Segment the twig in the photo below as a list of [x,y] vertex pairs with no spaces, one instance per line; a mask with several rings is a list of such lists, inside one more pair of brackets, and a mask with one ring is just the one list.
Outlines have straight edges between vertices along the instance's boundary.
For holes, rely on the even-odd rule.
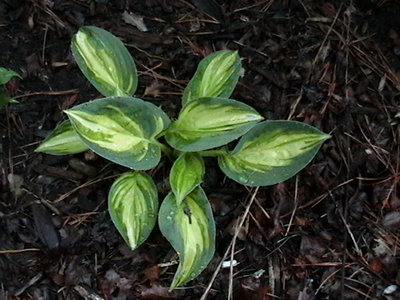
[[83,297],[84,299],[93,300],[102,300],[106,299],[102,297],[80,285],[76,285],[74,288],[75,291],[79,293],[79,295]]
[[293,221],[298,205],[298,176],[296,176],[295,185],[295,190],[294,201],[295,205],[293,209],[292,213],[290,217],[289,223],[286,231],[285,236],[287,236],[291,228]]
[[41,249],[37,248],[28,248],[24,249],[8,250],[0,250],[0,254],[15,254],[27,252],[37,252],[42,251]]
[[18,99],[19,98],[34,96],[40,95],[53,96],[65,95],[74,94],[78,93],[79,90],[77,89],[73,89],[69,90],[61,91],[56,91],[38,92],[34,92],[16,96],[12,98]]
[[[173,79],[169,77],[165,76],[162,75],[154,71],[156,69],[162,65],[162,63],[161,63],[156,66],[152,68],[150,68],[143,64],[137,63],[141,66],[147,70],[147,72],[139,72],[145,75],[151,76],[158,79],[166,81],[172,84],[181,89],[183,89],[182,85],[180,84],[186,84],[186,81]],[[153,75],[149,75],[150,72]]]
[[[340,269],[338,269],[333,272],[323,280],[317,289],[314,294],[314,296],[318,296],[317,295],[322,288],[326,282],[327,282],[339,272],[342,270]],[[340,266],[344,263],[339,263],[341,264],[337,266]],[[329,267],[331,267],[330,265]]]
[[32,278],[22,287],[13,294],[18,297],[19,296],[27,289],[32,286],[36,283],[43,277],[43,273],[41,272],[40,272]]
[[362,295],[367,299],[373,299],[372,297],[366,294],[358,289],[347,284],[345,284],[345,287],[356,292],[361,295]]
[[337,13],[328,30],[324,38],[316,55],[313,61],[313,65],[314,67],[322,50],[327,40],[333,29],[334,25],[335,25],[340,14],[342,9],[343,3],[341,3]]
[[56,199],[53,203],[57,203],[64,200],[71,195],[76,192],[80,189],[105,180],[114,178],[119,176],[123,173],[119,173],[119,174],[107,176],[107,177],[96,179],[85,183],[81,185],[62,195]]
[[293,104],[290,107],[290,112],[288,117],[287,120],[291,120],[292,119],[298,105],[303,97],[303,89],[301,89],[300,93]]
[[[230,243],[230,244],[225,252],[223,257],[220,262],[213,274],[211,279],[206,289],[202,295],[200,299],[201,300],[205,300],[221,268],[223,263],[228,256],[228,254],[231,248],[236,240],[242,226],[243,226],[244,222],[246,219],[252,205],[255,199],[259,189],[259,187],[256,187],[250,199],[245,211],[239,224],[236,228],[234,235]],[[231,267],[233,267],[232,264]]]
[[43,44],[42,49],[41,60],[42,64],[44,64],[45,58],[45,52],[47,39],[48,29],[48,25],[46,24],[44,31]]
[[67,27],[63,21],[51,10],[46,6],[42,4],[42,2],[37,1],[33,1],[35,7],[39,8],[41,10],[49,15],[57,24],[63,28],[67,28]]
[[[269,0],[263,0],[265,1],[260,1],[254,4],[239,8],[235,9],[233,12],[235,13],[249,9],[266,4],[268,5],[272,4],[273,1]],[[268,3],[269,2],[271,3]]]
[[343,224],[344,224],[347,231],[354,245],[355,249],[357,253],[364,262],[367,266],[368,264],[363,257],[362,252],[358,245],[356,240],[350,228],[350,227],[347,222],[346,219],[341,210],[338,210],[340,218],[342,219]]

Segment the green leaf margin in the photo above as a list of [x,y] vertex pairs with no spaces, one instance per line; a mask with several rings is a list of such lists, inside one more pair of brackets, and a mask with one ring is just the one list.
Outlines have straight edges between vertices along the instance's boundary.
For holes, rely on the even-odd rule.
[[[137,170],[147,170],[153,168],[159,163],[161,156],[161,152],[160,143],[156,140],[157,136],[169,126],[170,122],[168,117],[162,109],[149,102],[146,102],[140,99],[131,97],[108,97],[106,98],[98,99],[78,105],[66,111],[67,114],[74,128],[85,144],[93,151],[99,155],[115,163]],[[129,126],[129,119],[135,124],[142,127],[146,134],[148,148],[144,148],[142,153],[120,152],[114,152],[100,146],[86,138],[84,134],[74,119],[74,111],[85,111],[89,114],[93,114],[94,118],[98,118],[99,126],[102,124],[100,111],[106,109],[112,108],[128,115],[124,115],[123,120],[125,126]],[[138,118],[136,124],[132,118]],[[89,128],[84,128],[87,130],[94,130]],[[162,128],[158,126],[162,123]],[[104,135],[104,132],[99,133]]]
[[[71,46],[72,53],[80,69],[85,76],[97,90],[105,96],[132,96],[136,91],[138,82],[136,65],[133,58],[121,40],[109,32],[101,28],[94,26],[84,26],[79,29],[78,33],[73,36]],[[117,85],[111,85],[102,78],[102,74],[98,74],[91,68],[90,63],[102,65],[111,59],[115,65],[103,66],[112,69],[107,71],[110,77],[116,77],[114,79]],[[88,45],[89,49],[86,59],[83,54],[84,52],[82,46],[77,41],[78,34],[89,35],[91,45]],[[102,57],[105,53],[106,57]]]
[[66,155],[78,153],[83,152],[90,148],[84,143],[76,132],[69,120],[66,120],[57,125],[57,126],[49,136],[41,142],[41,143],[35,150],[35,152],[40,152],[53,155]]
[[[130,248],[134,250],[148,238],[154,227],[157,220],[157,214],[159,205],[157,188],[152,178],[147,174],[143,172],[134,171],[125,173],[118,177],[109,190],[108,201],[108,211],[115,226]],[[125,216],[128,212],[130,216]],[[129,224],[133,228],[128,228]],[[118,206],[114,205],[118,202]],[[127,224],[129,221],[132,223]]]
[[205,173],[205,167],[203,158],[197,153],[185,152],[187,153],[182,153],[174,163],[171,169],[170,174],[170,185],[173,192],[175,194],[178,205],[182,202],[185,197],[191,192],[200,184],[203,182],[203,178]]
[[[201,60],[194,75],[185,89],[182,99],[184,105],[195,99],[206,97],[216,97],[229,98],[236,86],[241,73],[241,61],[237,51],[225,50],[221,50],[212,53]],[[228,61],[229,65],[225,65],[222,63],[230,59],[233,61]]]
[[[186,197],[182,203],[178,206],[174,195],[171,191],[164,200],[161,205],[159,213],[159,226],[162,233],[167,239],[175,250],[179,255],[180,263],[176,272],[170,288],[171,290],[179,286],[181,286],[197,277],[203,271],[214,256],[215,248],[215,225],[210,204],[204,192],[201,187],[197,187],[193,192]],[[188,241],[183,240],[183,228],[178,224],[179,220],[183,220],[186,224],[191,226],[191,222],[193,222],[194,215],[185,205],[196,208],[204,218],[204,227],[200,228],[197,234],[189,237],[194,244],[189,249],[195,252],[185,253],[185,245],[188,246]],[[187,263],[193,263],[189,270],[184,268]],[[200,246],[199,242],[204,242]]]
[[[256,125],[256,124],[264,118],[253,108],[246,104],[236,100],[216,97],[212,98],[203,98],[194,100],[190,102],[182,109],[177,120],[173,122],[166,132],[165,137],[169,145],[178,150],[185,152],[194,152],[206,150],[222,146],[238,138],[243,135]],[[242,110],[242,114],[232,115],[226,124],[221,124],[220,127],[214,127],[206,128],[207,123],[215,122],[216,126],[222,113],[226,115],[232,109]],[[203,106],[205,110],[202,117],[199,113],[199,109]],[[199,123],[198,128],[193,128],[193,123]],[[239,119],[240,115],[240,123],[234,123],[235,119]],[[201,121],[200,117],[206,118]]]
[[[234,150],[225,154],[218,156],[218,162],[221,169],[229,178],[241,184],[249,186],[264,186],[273,185],[291,178],[308,165],[317,153],[323,142],[330,137],[330,136],[309,125],[295,121],[289,121],[279,120],[277,121],[265,121],[258,124],[240,139]],[[245,142],[256,138],[265,132],[283,128],[289,130],[294,130],[305,131],[314,134],[321,134],[321,140],[315,144],[313,148],[302,154],[294,158],[291,165],[287,166],[273,167],[267,167],[263,169],[258,166],[255,166],[243,160],[236,158],[235,154],[239,152]]]

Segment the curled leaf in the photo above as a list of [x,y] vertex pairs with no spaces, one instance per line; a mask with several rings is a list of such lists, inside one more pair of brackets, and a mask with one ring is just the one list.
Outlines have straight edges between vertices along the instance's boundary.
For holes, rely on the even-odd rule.
[[181,151],[190,152],[206,150],[224,145],[243,135],[255,125],[259,121],[263,119],[261,115],[251,107],[243,103],[234,100],[221,98],[202,98],[191,101],[182,109],[177,120],[168,129],[165,136],[168,143],[173,147]]
[[137,170],[144,170],[149,169],[158,164],[161,156],[161,150],[159,144],[156,140],[156,136],[166,129],[170,122],[168,116],[158,107],[150,103],[136,98],[126,97],[109,97],[81,104],[65,111],[70,119],[75,130],[87,146],[96,153],[118,164]]
[[214,255],[215,247],[215,225],[210,205],[204,191],[198,186],[193,192],[186,196],[182,203],[178,206],[173,192],[169,193],[161,205],[159,213],[159,224],[161,232],[167,239],[178,253],[180,262],[172,283],[170,288],[173,289],[184,284],[198,276],[206,267]]
[[71,46],[73,54],[79,67],[83,73],[99,92],[106,96],[130,96],[135,93],[137,86],[137,70],[133,59],[129,52],[121,41],[116,37],[107,31],[103,29],[93,26],[81,27],[73,38]]
[[41,152],[53,155],[65,155],[79,153],[88,150],[89,148],[81,139],[72,126],[70,121],[66,120],[59,124],[54,130],[35,150],[35,152]]
[[197,187],[203,180],[205,169],[203,158],[199,155],[195,153],[182,153],[174,163],[171,170],[170,175],[170,182],[171,188],[176,198],[177,204],[179,205],[185,197]]
[[242,184],[253,186],[261,186],[272,185],[285,180],[293,176],[306,166],[317,153],[322,143],[330,136],[311,126],[299,122],[291,121],[266,121],[257,125],[245,135],[241,139],[233,151],[229,153],[219,156],[219,164],[224,173],[232,179]]
[[108,207],[111,218],[115,226],[121,235],[132,250],[136,249],[139,245],[145,241],[150,234],[155,224],[157,218],[158,204],[158,198],[157,189],[151,177],[145,173],[141,172],[130,172],[122,175],[114,182],[109,192],[108,201]]
[[241,69],[241,65],[240,58],[237,52],[238,51],[222,50],[213,53],[202,60],[198,66],[195,74],[184,91],[183,98],[183,103],[186,104],[192,100],[205,97],[216,97],[229,98],[231,95],[238,81]]

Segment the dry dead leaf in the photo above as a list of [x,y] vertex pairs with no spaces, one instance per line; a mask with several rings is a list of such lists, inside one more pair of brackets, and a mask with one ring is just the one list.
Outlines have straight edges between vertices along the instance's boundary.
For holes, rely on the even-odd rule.
[[155,80],[148,86],[146,88],[144,92],[144,96],[160,97],[160,87],[163,85],[156,80]]
[[122,15],[122,18],[125,23],[132,25],[139,29],[139,30],[143,32],[147,32],[148,30],[147,26],[144,24],[143,17],[127,11],[124,11]]

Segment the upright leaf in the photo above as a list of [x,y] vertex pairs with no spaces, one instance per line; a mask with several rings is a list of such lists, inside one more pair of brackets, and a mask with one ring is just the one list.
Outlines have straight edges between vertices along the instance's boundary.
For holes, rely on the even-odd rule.
[[182,203],[178,206],[173,192],[169,193],[161,205],[159,213],[159,225],[162,233],[172,245],[179,255],[180,263],[170,288],[173,289],[184,284],[198,276],[206,267],[214,255],[215,247],[215,225],[210,205],[204,191],[198,186],[193,192],[186,196]]
[[19,74],[12,70],[1,67],[0,68],[0,85],[1,85],[5,84],[13,78],[11,77],[17,77],[21,78],[21,76]]
[[121,235],[132,250],[136,249],[139,245],[145,241],[150,234],[156,222],[158,207],[158,198],[157,189],[151,177],[145,173],[141,172],[130,172],[122,175],[114,182],[109,192],[108,201],[109,212],[112,220],[115,226]]
[[205,169],[203,158],[199,154],[193,153],[182,153],[174,163],[171,170],[170,175],[170,182],[171,188],[176,198],[178,206],[182,201],[182,200],[200,184],[203,180]]
[[42,141],[38,148],[35,149],[35,152],[41,152],[54,155],[64,155],[78,153],[88,150],[89,148],[81,139],[72,126],[70,121],[66,120],[59,124],[55,129],[46,139]]
[[137,86],[137,70],[133,59],[129,52],[120,40],[106,30],[93,26],[81,27],[73,38],[71,46],[73,54],[79,67],[83,73],[99,92],[106,96],[131,96],[135,93]]
[[187,152],[201,151],[221,146],[236,139],[244,134],[254,126],[259,121],[263,119],[261,115],[251,107],[243,103],[234,100],[221,98],[202,98],[191,101],[187,104],[180,113],[177,121],[172,124],[166,133],[166,139],[169,144],[176,149]]
[[136,98],[126,97],[109,97],[81,104],[65,111],[70,119],[74,128],[85,144],[92,150],[103,157],[116,163],[133,169],[142,170],[150,169],[159,163],[161,155],[161,150],[159,144],[156,140],[156,136],[166,129],[170,122],[167,115],[158,107],[150,103]]
[[213,53],[202,60],[198,66],[195,74],[184,91],[183,98],[183,104],[186,104],[192,100],[205,97],[216,97],[229,98],[231,95],[238,81],[241,69],[241,63],[240,58],[236,51],[222,50]]
[[293,176],[306,166],[317,153],[322,143],[330,136],[311,126],[299,122],[291,121],[266,121],[257,125],[245,135],[241,139],[233,151],[224,155],[219,156],[219,164],[224,173],[232,179],[242,184],[252,186],[261,186],[272,185],[285,180]]

